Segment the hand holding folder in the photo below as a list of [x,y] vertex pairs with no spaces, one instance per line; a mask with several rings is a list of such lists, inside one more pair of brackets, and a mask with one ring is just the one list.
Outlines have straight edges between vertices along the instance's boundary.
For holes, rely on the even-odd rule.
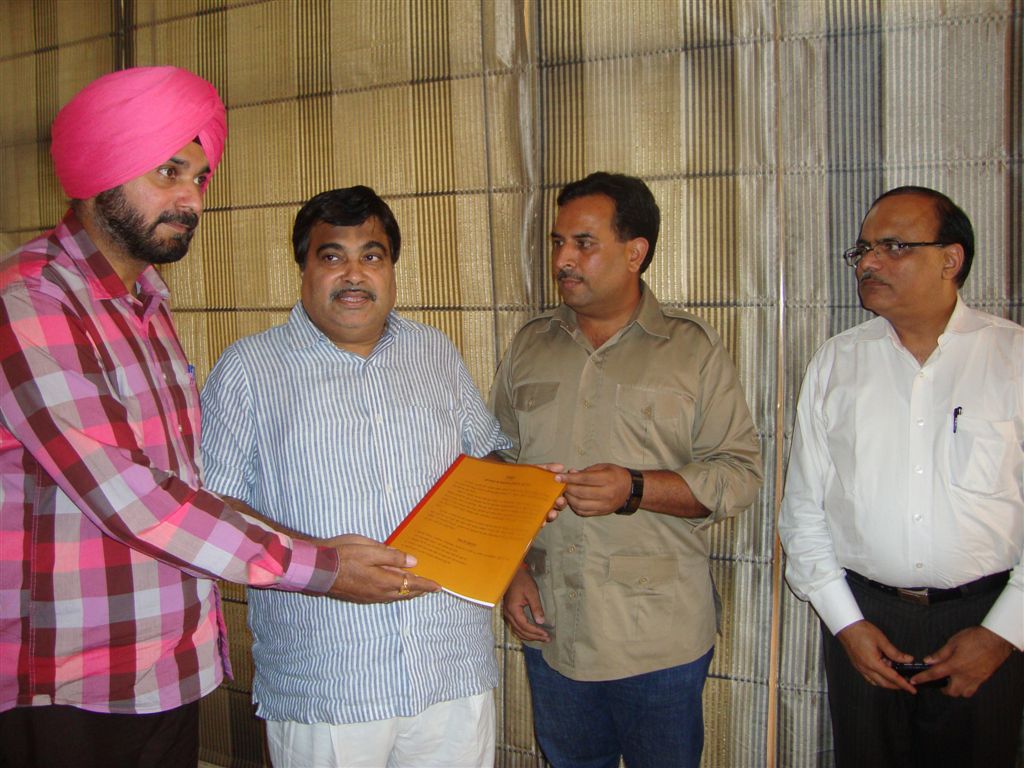
[[565,486],[555,480],[555,473],[536,466],[508,464],[461,455],[385,542],[417,558],[417,565],[410,569],[414,574],[438,582],[446,592],[491,607],[499,600],[521,562],[533,538],[541,527]]

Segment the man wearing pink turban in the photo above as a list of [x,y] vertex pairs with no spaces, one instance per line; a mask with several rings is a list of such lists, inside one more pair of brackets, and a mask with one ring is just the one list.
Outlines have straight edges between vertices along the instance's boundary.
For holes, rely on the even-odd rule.
[[212,84],[176,67],[145,67],[105,75],[84,88],[60,111],[53,125],[51,150],[59,179],[72,204],[58,226],[0,260],[0,765],[43,766],[152,765],[195,768],[198,749],[198,703],[229,671],[225,631],[215,577],[253,586],[321,594],[365,603],[414,598],[438,585],[397,570],[414,564],[412,558],[361,536],[342,536],[327,547],[275,530],[202,488],[196,454],[199,437],[199,401],[192,373],[171,321],[167,287],[153,266],[183,258],[202,211],[205,189],[221,158],[226,132],[225,108]]

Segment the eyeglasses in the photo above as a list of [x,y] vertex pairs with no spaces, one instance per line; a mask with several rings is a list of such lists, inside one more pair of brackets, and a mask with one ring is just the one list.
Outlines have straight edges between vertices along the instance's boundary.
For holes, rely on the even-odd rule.
[[874,251],[880,255],[884,255],[891,259],[899,259],[907,250],[918,247],[944,247],[950,244],[943,242],[903,242],[896,240],[881,240],[872,245],[861,243],[843,252],[843,258],[850,267],[856,267],[860,260],[870,252]]

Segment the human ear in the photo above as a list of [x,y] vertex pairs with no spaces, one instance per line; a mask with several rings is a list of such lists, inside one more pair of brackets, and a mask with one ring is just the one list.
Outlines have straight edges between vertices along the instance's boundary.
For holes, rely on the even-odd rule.
[[649,250],[649,243],[646,238],[638,237],[628,241],[627,246],[628,266],[630,271],[635,272],[639,272]]
[[944,278],[951,280],[955,280],[960,271],[964,261],[964,253],[962,245],[955,243],[945,247],[943,250],[943,268],[942,273]]

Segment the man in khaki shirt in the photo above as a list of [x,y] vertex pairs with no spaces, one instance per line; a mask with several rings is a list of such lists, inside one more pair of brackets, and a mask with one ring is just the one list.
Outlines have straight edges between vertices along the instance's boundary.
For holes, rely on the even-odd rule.
[[652,194],[639,178],[597,172],[562,189],[552,236],[552,270],[564,304],[526,324],[513,340],[496,374],[490,402],[513,446],[506,458],[521,463],[562,464],[569,510],[542,530],[504,599],[504,616],[512,631],[524,642],[537,738],[548,760],[558,768],[617,766],[621,755],[631,768],[699,765],[703,742],[701,695],[716,636],[716,597],[708,560],[707,526],[750,507],[761,483],[759,443],[732,361],[714,330],[687,312],[663,309],[641,278],[653,255],[661,216]]

